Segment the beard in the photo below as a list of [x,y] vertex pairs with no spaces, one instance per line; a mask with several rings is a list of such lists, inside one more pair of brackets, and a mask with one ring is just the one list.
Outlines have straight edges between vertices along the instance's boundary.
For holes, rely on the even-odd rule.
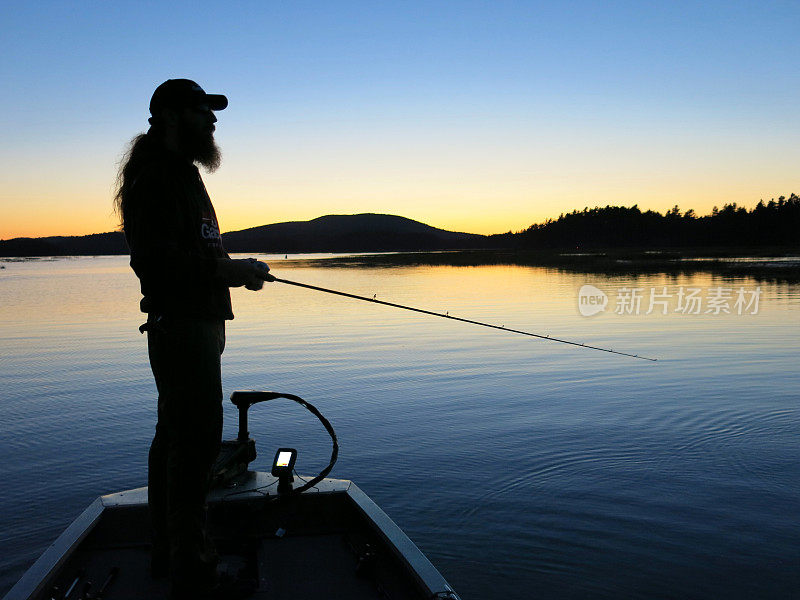
[[221,163],[221,152],[214,139],[212,131],[207,130],[198,132],[196,131],[190,131],[184,127],[179,127],[179,137],[182,149],[184,155],[190,157],[192,161],[201,165],[208,173],[212,173],[218,169]]

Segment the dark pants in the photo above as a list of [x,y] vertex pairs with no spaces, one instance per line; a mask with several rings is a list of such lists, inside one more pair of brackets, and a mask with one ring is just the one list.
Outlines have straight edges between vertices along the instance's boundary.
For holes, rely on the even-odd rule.
[[225,325],[223,320],[181,319],[162,318],[158,322],[152,315],[148,321],[148,353],[158,392],[158,422],[149,455],[148,499],[153,529],[153,560],[164,568],[168,564],[173,586],[198,585],[212,585],[216,570],[217,556],[206,530],[206,500],[213,466],[220,448],[222,431],[222,410],[221,357],[225,342]]

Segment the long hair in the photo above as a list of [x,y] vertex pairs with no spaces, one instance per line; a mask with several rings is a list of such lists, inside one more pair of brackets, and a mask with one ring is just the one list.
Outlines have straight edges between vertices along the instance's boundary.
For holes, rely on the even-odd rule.
[[132,188],[143,167],[153,161],[160,147],[160,142],[157,138],[160,131],[153,131],[161,129],[154,124],[147,132],[136,136],[132,139],[126,152],[121,160],[116,180],[116,190],[113,200],[114,210],[120,220],[119,227],[125,232],[126,218],[132,215],[132,205],[133,199]]

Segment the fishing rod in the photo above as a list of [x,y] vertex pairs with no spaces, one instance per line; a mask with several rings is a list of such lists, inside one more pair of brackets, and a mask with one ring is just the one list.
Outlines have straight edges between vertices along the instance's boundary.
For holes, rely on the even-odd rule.
[[444,314],[413,307],[367,297],[293,281],[275,277],[270,274],[268,281],[272,281],[323,292],[373,303],[449,319],[523,335],[609,353],[655,362],[657,359],[642,356],[567,340],[505,327],[453,316],[448,313]]

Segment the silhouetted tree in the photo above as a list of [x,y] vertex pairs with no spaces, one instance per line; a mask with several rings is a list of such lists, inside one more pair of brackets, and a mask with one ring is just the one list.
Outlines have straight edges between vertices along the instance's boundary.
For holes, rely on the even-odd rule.
[[787,246],[800,245],[800,197],[792,193],[789,198],[782,196],[765,204],[762,199],[751,211],[734,203],[725,203],[721,209],[715,206],[710,215],[699,217],[692,208],[682,213],[678,204],[663,214],[650,210],[643,212],[635,205],[631,207],[608,206],[574,211],[532,226],[517,234],[520,246],[528,248],[576,249],[643,247],[717,246],[730,247],[765,246]]

